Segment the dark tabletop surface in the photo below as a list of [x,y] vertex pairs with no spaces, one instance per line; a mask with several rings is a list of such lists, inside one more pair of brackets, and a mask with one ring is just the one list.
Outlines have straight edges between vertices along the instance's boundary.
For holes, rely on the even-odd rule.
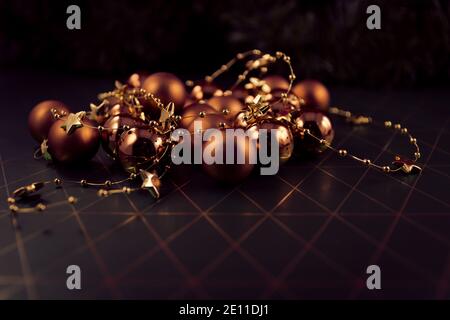
[[[450,168],[449,91],[445,89],[378,91],[347,88],[330,88],[333,104],[344,106],[353,111],[367,113],[380,120],[401,121],[416,138],[421,148],[423,172],[410,176],[399,174],[387,175],[327,152],[314,160],[291,159],[276,176],[253,176],[236,187],[220,187],[198,170],[187,167],[177,168],[164,180],[163,197],[155,202],[147,192],[99,198],[93,189],[69,186],[45,192],[45,200],[52,202],[74,195],[79,198],[78,203],[54,208],[39,214],[20,215],[12,220],[5,197],[17,187],[34,181],[55,178],[88,178],[102,180],[124,176],[119,167],[101,153],[92,162],[81,168],[56,167],[31,156],[36,145],[26,130],[27,113],[40,100],[55,98],[67,102],[74,110],[85,109],[99,91],[110,90],[113,80],[23,72],[11,72],[0,75],[1,110],[0,121],[0,299],[29,298],[270,298],[281,299],[336,298],[450,298]],[[335,143],[363,156],[389,163],[397,151],[410,155],[413,150],[403,137],[390,131],[368,127],[351,127],[333,118],[336,131]],[[79,265],[82,272],[82,291],[69,291],[66,287],[66,267],[73,264]],[[382,290],[366,290],[366,267],[372,264],[380,265]]]

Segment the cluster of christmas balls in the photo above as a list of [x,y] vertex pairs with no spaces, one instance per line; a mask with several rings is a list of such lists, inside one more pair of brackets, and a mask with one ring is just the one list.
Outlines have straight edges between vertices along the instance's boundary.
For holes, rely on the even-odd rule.
[[[323,84],[314,80],[304,80],[292,86],[286,78],[278,75],[270,75],[259,78],[250,78],[232,90],[225,90],[213,81],[207,79],[197,82],[188,81],[184,83],[174,74],[163,72],[148,75],[137,73],[130,76],[124,85],[116,85],[116,89],[109,94],[101,95],[99,104],[91,104],[91,110],[87,112],[71,113],[71,108],[59,101],[51,100],[44,101],[36,105],[29,114],[28,122],[30,133],[41,145],[42,154],[56,162],[65,164],[82,162],[91,159],[102,145],[107,154],[121,162],[127,171],[136,173],[156,166],[166,154],[165,150],[174,144],[169,134],[178,127],[185,128],[192,132],[194,121],[201,121],[203,130],[210,128],[259,128],[276,130],[280,150],[279,154],[281,163],[285,162],[292,156],[295,144],[296,152],[320,153],[324,149],[316,140],[303,134],[305,129],[329,144],[333,140],[334,132],[327,114],[329,102],[329,92]],[[218,180],[232,182],[241,180],[250,174],[255,165],[246,163],[233,165],[219,164],[203,165],[206,173]],[[258,105],[267,106],[268,110],[255,118],[251,108],[257,98],[263,101]],[[169,115],[172,120],[167,128],[167,123],[161,123],[161,110],[170,105],[173,110]],[[247,146],[237,144],[236,152],[248,153]],[[156,103],[152,100],[139,99],[147,93],[156,98]],[[214,146],[220,148],[225,146]]]

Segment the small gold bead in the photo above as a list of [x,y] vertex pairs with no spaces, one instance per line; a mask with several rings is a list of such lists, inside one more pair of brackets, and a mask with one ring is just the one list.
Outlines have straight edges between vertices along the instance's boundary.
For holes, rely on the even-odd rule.
[[86,187],[87,185],[87,181],[84,179],[80,181],[80,183],[82,187]]
[[40,203],[36,205],[35,209],[39,211],[43,211],[47,208],[46,207],[44,204]]
[[363,162],[365,165],[370,165],[371,163],[372,162],[368,159],[364,159]]
[[98,126],[97,128],[100,133],[104,131],[104,127],[102,126]]
[[105,181],[104,185],[107,187],[111,187],[112,186],[112,182],[110,180],[106,180],[108,181]]
[[320,144],[325,145],[327,144],[327,141],[324,139],[320,139],[319,143],[320,141]]
[[341,148],[338,152],[340,156],[345,157],[343,156],[347,156],[348,152],[347,154],[347,150],[342,149]]
[[107,190],[103,189],[99,189],[97,193],[99,195],[97,196],[103,197],[107,197],[109,194]]
[[401,129],[401,125],[399,124],[395,124],[394,127],[394,129],[399,130]]
[[419,152],[415,152],[414,155],[418,160],[421,156],[421,153]]
[[236,58],[240,60],[244,58],[244,55],[242,53],[238,53],[236,56]]
[[406,134],[408,132],[407,128],[402,128],[401,131],[402,134]]
[[290,62],[290,60],[291,60],[289,56],[284,56],[284,58],[283,58],[285,62]]
[[384,124],[386,128],[388,128],[392,127],[392,122],[390,121],[385,121]]
[[296,76],[291,74],[290,76],[289,74],[289,79],[290,81],[294,81],[296,78]]
[[177,115],[174,117],[175,121],[179,121],[183,118],[179,115]]
[[220,122],[218,125],[218,127],[223,129],[224,127],[225,129],[226,124],[224,122]]
[[14,213],[19,211],[19,207],[15,205],[10,205],[9,208],[10,211]]
[[228,68],[228,66],[226,65],[222,65],[221,68],[222,71],[226,71]]
[[209,83],[213,81],[213,78],[210,76],[206,76],[205,79],[205,81]]
[[346,118],[350,118],[352,116],[351,112],[347,111],[346,112],[345,110],[344,115]]
[[53,181],[55,185],[59,186],[63,183],[62,182],[59,178],[55,178]]
[[122,127],[124,131],[129,131],[130,130],[130,126],[126,125],[125,125]]
[[15,199],[11,197],[9,197],[8,196],[7,201],[9,204],[14,204],[15,203]]
[[131,189],[128,187],[123,187],[122,190],[124,193],[129,194],[131,193]]
[[225,108],[222,110],[222,112],[224,115],[228,115],[229,114],[229,110]]
[[238,76],[238,79],[241,81],[245,80],[245,75],[242,75],[242,74]]
[[286,99],[288,96],[288,94],[284,92],[282,94],[281,92],[281,97],[282,99]]
[[384,166],[383,165],[382,170],[387,173],[388,172],[390,172],[390,167],[388,166]]
[[67,203],[73,204],[77,202],[77,198],[76,198],[73,196],[69,196],[67,200],[69,202]]
[[186,86],[191,87],[195,84],[194,83],[192,80],[188,80],[185,82]]
[[304,133],[306,134],[310,134],[310,130],[308,129],[304,129]]
[[200,111],[202,112],[199,112],[199,116],[200,118],[204,118],[205,116],[206,115],[204,111]]
[[134,180],[135,178],[136,180],[137,175],[135,173],[131,173],[130,175],[130,179]]
[[416,138],[411,138],[410,141],[411,144],[416,144],[417,142]]

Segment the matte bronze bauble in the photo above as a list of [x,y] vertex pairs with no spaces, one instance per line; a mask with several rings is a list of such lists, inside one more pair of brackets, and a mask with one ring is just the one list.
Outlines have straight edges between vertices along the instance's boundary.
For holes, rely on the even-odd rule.
[[191,105],[184,108],[182,114],[181,127],[182,127],[188,130],[192,133],[194,133],[194,121],[200,121],[202,125],[202,131],[206,130],[210,128],[219,128],[222,123],[228,124],[228,122],[220,112],[216,111],[211,105],[204,103],[195,103]]
[[48,150],[53,159],[59,162],[66,163],[77,163],[89,160],[96,154],[100,143],[100,136],[99,131],[95,128],[96,124],[91,120],[84,118],[83,121],[84,126],[81,127],[74,130],[69,134],[61,127],[64,123],[64,120],[59,120],[54,123],[50,129],[48,137]]
[[271,109],[276,116],[282,116],[286,115],[290,113],[295,113],[300,111],[300,100],[294,93],[290,92],[286,98],[282,98],[282,94],[286,93],[286,91],[282,89],[276,89],[271,92],[271,98],[269,102],[271,106]]
[[164,72],[155,73],[146,78],[142,85],[142,88],[149,92],[153,94],[160,99],[163,104],[166,105],[171,102],[175,103],[176,112],[180,112],[184,105],[187,95],[184,84],[179,78],[172,74]]
[[102,146],[107,153],[115,159],[116,153],[117,143],[122,133],[125,131],[126,127],[131,128],[135,127],[144,126],[144,122],[138,118],[134,118],[129,115],[121,114],[109,118],[104,124],[104,128],[101,135],[102,142]]
[[238,87],[232,91],[232,96],[234,97],[243,103],[244,103],[249,94],[249,93],[245,88],[241,87]]
[[321,111],[326,112],[328,109],[330,98],[329,92],[327,88],[323,84],[318,81],[314,80],[305,80],[295,85],[292,91],[296,95],[304,100],[305,104],[305,108],[313,109]]
[[56,120],[53,116],[51,110],[54,109],[59,113],[65,112],[67,114],[70,112],[68,107],[63,103],[59,101],[53,100],[47,100],[41,102],[34,107],[29,114],[28,119],[28,127],[31,134],[34,139],[40,143],[47,138],[50,128]]
[[[309,129],[311,133],[316,137],[324,140],[330,145],[334,137],[334,131],[330,120],[327,116],[320,112],[312,111],[307,111],[301,113],[294,121],[295,127],[300,128]],[[299,150],[303,150],[307,151],[311,153],[321,153],[326,149],[326,145],[318,142],[317,140],[306,134],[303,135],[299,134],[303,131],[299,130],[295,133],[296,137],[296,141]]]
[[[278,145],[279,153],[279,159],[280,165],[288,161],[292,155],[294,147],[294,138],[292,133],[290,129],[286,126],[280,122],[276,121],[267,121],[255,125],[249,128],[250,131],[254,127],[256,127],[259,133],[261,129],[265,129],[267,133],[267,149],[269,153],[271,149],[272,134],[274,134]],[[258,147],[261,148],[261,139],[259,139]]]
[[289,87],[289,83],[288,80],[287,80],[281,76],[277,75],[271,75],[263,78],[264,82],[271,88],[271,92],[272,91],[277,89],[286,91]]
[[147,169],[152,164],[154,160],[160,157],[164,151],[164,138],[160,135],[152,130],[136,128],[129,129],[131,130],[123,132],[117,144],[117,155],[126,171],[134,173],[138,173],[140,169]]
[[208,104],[213,107],[216,111],[224,114],[225,119],[233,122],[237,114],[244,109],[244,104],[236,98],[232,96],[216,96],[208,100]]
[[[251,145],[247,138],[244,140],[240,139],[234,139],[234,158],[233,164],[226,164],[226,143],[232,143],[229,141],[227,142],[225,131],[222,131],[222,141],[218,141],[213,137],[208,141],[204,142],[203,147],[204,152],[208,150],[210,151],[212,156],[221,155],[221,156],[222,164],[215,163],[211,164],[208,164],[204,162],[202,166],[204,170],[208,175],[221,182],[226,183],[233,184],[243,180],[251,173],[254,167],[254,164],[250,163],[250,153]],[[244,159],[243,164],[238,164],[237,161],[240,158]]]

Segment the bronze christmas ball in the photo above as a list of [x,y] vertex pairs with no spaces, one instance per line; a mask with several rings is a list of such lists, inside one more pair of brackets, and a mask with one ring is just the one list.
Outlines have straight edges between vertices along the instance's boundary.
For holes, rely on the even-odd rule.
[[[227,142],[226,134],[222,130],[222,141],[218,141],[214,138],[212,138],[208,141],[204,142],[203,146],[203,150],[210,150],[213,157],[217,155],[222,160],[222,164],[216,163],[208,164],[203,161],[202,167],[207,174],[218,181],[229,184],[234,184],[241,181],[250,175],[255,165],[250,162],[250,150],[251,146],[249,140],[234,139],[234,158],[233,164],[227,164],[226,161],[226,143],[232,143],[229,141]],[[242,164],[238,164],[237,161],[241,157],[245,162]],[[258,152],[255,149],[254,152]]]
[[180,112],[184,105],[187,95],[184,84],[179,78],[174,75],[170,73],[162,72],[158,72],[160,73],[155,73],[147,77],[143,83],[142,88],[149,92],[153,94],[160,99],[163,104],[166,105],[171,102],[175,103],[176,112]]
[[59,162],[66,163],[77,163],[89,160],[96,154],[99,147],[100,137],[99,131],[95,128],[96,124],[92,121],[84,117],[83,122],[85,125],[72,131],[72,132],[68,134],[65,129],[61,127],[64,123],[64,120],[59,120],[54,123],[50,129],[48,137],[48,150],[53,159]]
[[244,104],[236,98],[232,96],[216,96],[208,100],[208,104],[214,108],[218,112],[223,113],[225,118],[230,121],[234,121],[238,113],[244,109]]
[[143,121],[138,118],[134,118],[129,115],[125,114],[120,114],[109,118],[104,124],[104,128],[101,135],[102,142],[102,146],[107,153],[114,158],[116,157],[116,153],[117,143],[122,133],[125,131],[126,127],[130,128],[137,127],[141,127],[145,125]]
[[271,88],[272,91],[276,89],[278,89],[286,91],[289,87],[289,81],[282,77],[283,76],[275,75],[271,75],[263,78],[263,79],[267,85]]
[[56,121],[52,114],[51,110],[54,109],[59,113],[64,113],[68,114],[70,112],[68,107],[63,103],[59,101],[53,100],[47,100],[39,103],[33,108],[29,114],[28,119],[28,127],[31,134],[34,139],[40,143],[47,138],[50,128]]
[[138,173],[140,169],[146,169],[157,159],[164,153],[164,137],[153,131],[148,129],[133,128],[124,132],[123,132],[117,144],[117,154],[124,169],[129,172]]
[[200,121],[202,125],[202,131],[211,128],[219,128],[222,123],[228,124],[227,118],[226,120],[223,115],[217,111],[211,106],[205,103],[195,103],[191,105],[184,108],[182,114],[181,127],[182,127],[188,130],[192,133],[194,133],[194,121]]
[[[256,127],[258,134],[261,129],[265,129],[267,133],[267,149],[270,153],[271,147],[272,135],[275,134],[275,138],[277,142],[278,146],[279,154],[279,163],[283,164],[289,160],[292,155],[294,147],[294,138],[292,133],[289,127],[278,121],[270,121],[266,121],[255,125],[249,128],[249,130]],[[259,141],[258,146],[260,149],[261,145],[261,141]]]
[[232,91],[232,96],[234,97],[243,103],[245,103],[245,101],[249,93],[246,89],[240,86],[238,87]]
[[[314,136],[323,140],[330,145],[334,137],[334,132],[331,121],[327,116],[320,112],[312,111],[307,111],[301,113],[294,121],[295,126],[298,128],[308,129]],[[326,145],[321,143],[312,137],[306,134],[299,134],[303,131],[300,130],[295,131],[296,139],[296,143],[299,150],[304,150],[310,153],[321,153],[326,149]]]
[[295,95],[304,100],[305,104],[305,108],[313,109],[325,112],[328,110],[330,99],[329,91],[323,84],[318,81],[314,80],[304,80],[294,86],[293,90],[292,90]]

